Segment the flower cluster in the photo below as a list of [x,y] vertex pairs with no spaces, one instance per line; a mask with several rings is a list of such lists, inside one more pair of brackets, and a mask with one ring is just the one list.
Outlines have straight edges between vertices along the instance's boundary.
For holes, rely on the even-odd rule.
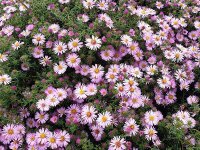
[[68,149],[80,149],[91,150],[96,149],[123,150],[146,149],[199,149],[200,142],[199,133],[199,125],[200,65],[200,51],[199,46],[200,24],[199,18],[200,4],[198,0],[178,0],[174,1],[168,0],[142,0],[138,1],[134,0],[117,1],[111,0],[83,0],[79,1],[65,0],[26,0],[22,1],[2,0],[0,6],[0,149],[10,149],[14,150],[21,149],[35,150],[57,149],[61,150]]

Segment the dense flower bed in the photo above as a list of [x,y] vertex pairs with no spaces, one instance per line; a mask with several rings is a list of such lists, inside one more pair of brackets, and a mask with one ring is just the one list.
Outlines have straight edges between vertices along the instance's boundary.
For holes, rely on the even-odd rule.
[[199,47],[200,23],[199,13],[200,9],[200,4],[199,0],[105,0],[2,0],[0,7],[0,150],[16,149],[41,150],[49,149],[70,150],[105,150],[166,149],[200,149],[199,103],[200,89],[200,51]]

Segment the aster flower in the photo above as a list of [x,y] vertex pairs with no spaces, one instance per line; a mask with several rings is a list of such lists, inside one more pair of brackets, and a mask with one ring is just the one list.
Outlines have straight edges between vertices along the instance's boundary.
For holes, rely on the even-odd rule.
[[54,72],[56,72],[57,74],[61,74],[65,73],[66,69],[67,69],[67,65],[64,61],[60,61],[59,64],[54,64],[54,68],[53,66]]
[[110,65],[110,66],[108,70],[108,72],[113,72],[111,73],[118,74],[120,72],[120,68],[119,65],[113,64],[115,65]]
[[93,34],[92,37],[93,38],[87,38],[86,41],[86,45],[85,43],[86,47],[87,47],[92,50],[96,50],[100,48],[102,43],[101,40],[102,39],[98,39],[100,38],[94,36]]
[[59,0],[59,3],[63,4],[67,4],[71,1],[69,0]]
[[77,54],[76,53],[72,53],[68,55],[66,59],[67,65],[70,67],[74,68],[78,66],[79,66],[79,65],[81,61],[81,60]]
[[131,135],[135,136],[138,132],[139,130],[139,126],[135,123],[137,122],[132,118],[130,118],[130,119],[126,121],[124,127],[123,128],[126,133],[128,133],[129,136],[133,136]]
[[19,10],[22,12],[26,11],[28,7],[29,9],[30,5],[26,3],[22,3],[24,4],[19,4]]
[[147,127],[144,129],[144,133],[147,140],[156,140],[157,138],[157,131],[153,128],[155,127]]
[[32,53],[33,57],[36,58],[40,58],[44,56],[43,50],[39,47],[38,47],[34,48],[34,49]]
[[60,101],[56,95],[48,95],[45,100],[46,103],[50,106],[54,106],[54,107],[58,105],[60,102]]
[[122,45],[123,44],[127,46],[131,45],[132,41],[133,41],[131,37],[128,35],[122,35],[121,38]]
[[70,137],[69,133],[68,133],[64,130],[65,131],[61,131],[56,134],[57,139],[58,137],[58,142],[57,143],[59,147],[66,147],[70,141]]
[[43,45],[45,42],[45,36],[43,34],[37,33],[39,34],[34,35],[32,41],[34,45]]
[[73,104],[71,105],[67,108],[66,112],[68,115],[77,116],[78,116],[81,111],[79,106],[77,104]]
[[12,44],[13,51],[14,50],[18,50],[21,46],[22,44],[23,46],[24,42],[16,41],[16,42]]
[[139,46],[137,42],[132,42],[128,44],[128,48],[127,52],[132,55],[134,55],[135,54],[138,49],[139,51]]
[[32,128],[36,126],[36,123],[34,119],[32,118],[27,118],[26,123],[26,125],[30,128]]
[[136,95],[133,95],[128,98],[128,102],[129,106],[131,106],[133,108],[138,108],[142,106],[143,104],[143,102],[140,96]]
[[124,87],[122,83],[117,83],[115,86],[116,91],[117,90],[119,96],[123,96],[125,94],[124,90],[125,91]]
[[77,19],[83,21],[81,22],[85,22],[84,23],[89,21],[89,16],[85,14],[83,14],[79,16],[78,15]]
[[20,137],[16,138],[10,143],[10,147],[11,149],[14,149],[12,148],[11,147],[21,147],[23,142],[22,138],[21,137],[19,138]]
[[130,72],[133,77],[141,78],[143,74],[138,67],[134,67],[136,68],[132,68],[130,71]]
[[96,65],[93,65],[90,69],[90,73],[93,78],[98,78],[103,76],[104,72],[103,68],[104,69],[105,68],[100,65],[94,64]]
[[160,2],[156,1],[156,7],[159,9],[161,9],[165,6],[161,3],[163,2]]
[[47,141],[48,147],[50,147],[52,149],[56,149],[58,146],[58,140],[59,140],[57,136],[54,134],[50,132],[47,137]]
[[42,144],[46,143],[48,139],[47,139],[50,133],[50,131],[46,128],[43,128],[39,129],[36,133],[36,135],[37,143],[41,143]]
[[189,105],[196,104],[199,102],[199,98],[197,96],[193,95],[192,95],[187,98],[187,102]]
[[4,75],[0,75],[0,86],[2,84],[6,85],[11,83],[12,78],[8,75],[6,74],[2,74]]
[[194,20],[194,25],[196,29],[200,29],[200,21],[196,20],[195,22]]
[[105,78],[106,78],[108,82],[114,82],[114,84],[117,80],[117,76],[118,77],[116,73],[108,72],[107,74],[106,72]]
[[78,98],[83,99],[87,98],[86,91],[86,86],[85,85],[81,85],[77,87],[76,88],[74,91],[75,96]]
[[67,50],[67,45],[64,43],[60,41],[59,41],[55,43],[53,50],[55,54],[59,55],[65,53]]
[[23,118],[27,118],[30,114],[27,108],[21,108],[20,111],[20,116]]
[[101,0],[97,3],[97,7],[102,10],[108,10],[109,5],[108,4],[106,1],[107,0]]
[[83,46],[83,42],[79,42],[81,41],[77,38],[75,39],[71,39],[68,44],[68,48],[73,52],[75,52],[80,51],[80,50]]
[[187,75],[185,71],[181,69],[179,69],[175,72],[175,76],[177,80],[182,81],[186,79],[187,77]]
[[92,9],[95,5],[95,1],[93,0],[86,0],[82,1],[82,3],[84,7],[84,8],[88,9]]
[[171,91],[169,91],[165,97],[165,99],[166,99],[168,104],[170,104],[175,102],[177,98],[175,94],[175,92]]
[[55,34],[56,32],[57,34],[60,29],[60,26],[57,24],[53,24],[49,26],[48,30],[53,33]]
[[68,34],[68,30],[64,29],[61,29],[58,33],[58,38],[60,39],[64,37]]
[[107,61],[111,60],[114,55],[114,51],[112,50],[104,50],[106,51],[101,51],[100,54],[101,58],[106,61]]
[[37,143],[36,134],[34,133],[27,133],[26,137],[26,141],[28,145],[35,145]]
[[95,139],[97,141],[101,140],[103,132],[103,128],[97,125],[93,125],[91,128],[92,132],[91,133]]
[[96,94],[97,92],[97,85],[93,83],[91,83],[87,85],[86,95],[91,96]]
[[174,50],[172,53],[172,60],[174,61],[181,62],[183,60],[184,56],[182,52],[178,50]]
[[38,101],[36,105],[37,107],[40,111],[48,111],[49,110],[49,106],[50,106],[48,102],[47,104],[47,101],[43,99],[42,99],[38,100]]
[[125,142],[126,143],[125,139],[118,136],[116,136],[112,139],[111,139],[108,150],[125,150],[126,148]]
[[99,114],[97,120],[98,125],[104,128],[110,125],[111,125],[112,121],[112,117],[113,118],[110,113],[111,112],[105,111],[107,112],[101,113]]
[[58,115],[59,117],[63,117],[61,116],[65,115],[66,111],[67,110],[63,107],[62,107],[57,109]]
[[171,84],[170,81],[169,77],[165,76],[163,76],[163,77],[158,79],[157,81],[160,87],[163,88],[169,88]]
[[130,77],[129,79],[125,79],[123,82],[124,86],[128,86],[126,85],[131,86],[138,86],[138,84],[136,80],[135,79],[135,78]]
[[150,65],[152,66],[147,66],[146,69],[147,74],[152,75],[154,75],[156,72],[158,68],[156,65]]
[[180,20],[176,18],[172,18],[171,21],[171,25],[176,29],[180,27]]
[[93,106],[85,105],[82,107],[81,117],[83,121],[84,124],[89,123],[90,124],[96,119],[96,115],[97,111],[96,110]]
[[55,95],[54,96],[60,101],[62,101],[67,98],[68,95],[66,90],[62,88],[57,88],[55,92]]
[[42,56],[44,57],[40,58],[40,60],[39,60],[41,65],[45,67],[45,66],[50,65],[52,61],[51,58],[52,57],[46,56]]
[[10,36],[13,34],[14,30],[14,26],[8,25],[9,26],[5,26],[2,30],[5,35],[9,37]]
[[88,75],[90,71],[90,67],[87,65],[81,65],[80,72],[81,75],[86,76]]
[[146,123],[151,126],[159,124],[158,123],[159,119],[157,117],[156,112],[155,114],[152,110],[147,112],[146,111],[144,118]]
[[38,123],[44,124],[49,118],[49,115],[47,113],[43,112],[36,112],[35,116],[35,120],[36,119]]
[[13,124],[7,124],[7,125],[3,127],[2,131],[2,135],[7,139],[9,140],[13,140],[17,135],[19,133],[16,129],[16,126]]
[[5,54],[0,53],[0,62],[4,62],[8,60],[8,56],[9,55]]
[[[23,30],[20,34],[25,37],[28,37],[31,33],[31,31],[26,29],[27,30]],[[42,35],[41,34],[42,39],[38,38],[38,40],[42,43],[45,42],[45,37],[44,39]],[[35,38],[34,41],[35,43],[39,43],[38,42]],[[33,43],[33,40],[32,41]],[[40,40],[41,40],[42,41],[40,41]]]

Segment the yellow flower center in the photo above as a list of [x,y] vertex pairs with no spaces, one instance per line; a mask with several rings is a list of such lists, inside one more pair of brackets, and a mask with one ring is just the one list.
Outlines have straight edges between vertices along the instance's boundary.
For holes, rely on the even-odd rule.
[[78,46],[78,42],[75,41],[72,43],[73,47],[77,47]]
[[180,54],[178,52],[176,55],[175,53],[175,58],[177,58],[177,60],[180,56]]
[[110,76],[111,79],[114,79],[115,77],[112,73]]
[[162,81],[163,84],[166,84],[167,82],[166,78],[165,80],[164,78]]
[[79,94],[81,94],[81,95],[85,93],[86,92],[82,89],[80,89]]
[[40,117],[40,119],[44,119],[44,115],[40,115],[39,119]]
[[95,73],[99,73],[100,71],[97,67],[94,71]]
[[58,51],[62,51],[63,50],[62,46],[58,45],[57,47]]
[[9,129],[8,132],[9,135],[15,134],[14,133],[13,129]]
[[43,138],[41,139],[46,138],[46,134],[45,133],[42,133],[40,134],[40,138]]
[[60,138],[60,141],[64,141],[65,139],[64,135],[63,137],[62,135]]
[[149,116],[149,120],[152,121],[154,121],[154,116]]
[[108,118],[105,116],[102,117],[102,122],[106,122]]
[[77,110],[76,109],[72,109],[71,112],[72,114],[76,114],[77,112]]
[[133,103],[137,103],[138,100],[135,98],[133,98],[132,101]]
[[52,137],[49,139],[50,143],[55,143],[56,141],[57,140],[53,137]]
[[99,3],[99,6],[104,7],[104,3],[100,2],[102,3]]
[[129,82],[128,82],[131,87],[134,83],[134,81],[133,80],[129,80]]
[[76,62],[76,58],[72,58],[70,59],[71,63],[75,63]]
[[63,66],[62,65],[58,65],[58,69],[61,70],[63,69]]
[[130,90],[129,88],[130,92],[134,92],[135,90],[135,88],[131,87],[130,86]]
[[133,51],[137,48],[133,45],[130,46],[131,51]]
[[[36,40],[39,41],[41,40],[41,37],[37,37]],[[19,43],[16,44],[19,46]]]
[[130,128],[133,129],[136,127],[134,125],[130,125]]
[[153,136],[154,134],[154,130],[150,129],[148,134],[150,135],[148,136]]
[[91,112],[88,112],[86,113],[87,117],[91,117],[92,113],[91,115]]
[[175,97],[172,95],[167,96],[170,98],[168,99],[173,99]]

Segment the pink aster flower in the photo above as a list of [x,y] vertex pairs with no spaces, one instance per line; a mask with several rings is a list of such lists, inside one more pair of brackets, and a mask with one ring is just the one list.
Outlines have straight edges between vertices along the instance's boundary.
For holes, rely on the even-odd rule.
[[99,91],[102,96],[108,95],[107,94],[107,90],[105,89],[100,89]]
[[35,120],[36,119],[38,123],[44,124],[49,118],[49,115],[47,113],[41,112],[36,112],[35,116]]
[[47,142],[48,141],[48,137],[50,133],[50,131],[46,128],[43,128],[39,129],[36,133],[37,144],[38,143],[43,144]]
[[72,53],[68,55],[66,59],[67,65],[70,67],[74,68],[78,66],[79,66],[79,65],[81,61],[81,60],[77,54],[76,53]]
[[39,47],[35,47],[32,54],[34,58],[40,58],[44,56],[43,50]]

